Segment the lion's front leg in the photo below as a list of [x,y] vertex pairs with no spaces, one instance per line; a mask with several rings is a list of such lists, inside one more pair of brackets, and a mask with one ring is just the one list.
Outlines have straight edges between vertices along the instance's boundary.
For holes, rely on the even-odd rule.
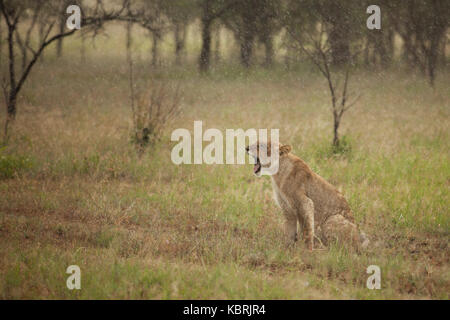
[[303,236],[305,240],[307,246],[309,250],[313,250],[314,238],[314,204],[312,200],[306,196],[304,195],[302,198],[303,228]]

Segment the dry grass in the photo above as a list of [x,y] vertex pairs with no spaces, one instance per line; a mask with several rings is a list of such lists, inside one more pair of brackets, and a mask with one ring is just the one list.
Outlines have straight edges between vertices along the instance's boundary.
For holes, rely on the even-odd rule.
[[[199,77],[192,68],[151,71],[144,60],[137,62],[138,78],[154,78],[180,84],[184,92],[183,113],[165,132],[164,139],[139,158],[130,140],[133,135],[125,60],[112,54],[98,58],[93,52],[88,65],[49,58],[36,68],[20,100],[19,111],[9,146],[1,152],[3,164],[7,163],[14,170],[0,181],[0,298],[424,298],[447,299],[450,291],[449,254],[449,138],[450,112],[447,71],[442,71],[435,90],[429,89],[425,79],[409,74],[359,71],[353,76],[352,88],[365,93],[361,102],[344,117],[342,131],[352,148],[345,155],[333,156],[330,151],[332,132],[328,93],[322,79],[307,66],[301,66],[299,71],[286,72],[278,68],[271,71],[257,69],[247,75],[237,68],[223,66],[207,77]],[[272,200],[269,179],[255,179],[249,166],[173,165],[170,160],[171,143],[169,137],[172,129],[182,127],[193,130],[193,120],[203,120],[205,128],[279,128],[282,142],[293,144],[294,153],[305,159],[315,171],[343,190],[360,224],[372,240],[370,249],[358,257],[338,248],[309,253],[302,245],[287,250],[282,243],[282,217]],[[82,272],[82,290],[67,291],[65,268],[72,264],[80,265]],[[371,264],[380,265],[382,273],[382,290],[366,289],[366,267]]]

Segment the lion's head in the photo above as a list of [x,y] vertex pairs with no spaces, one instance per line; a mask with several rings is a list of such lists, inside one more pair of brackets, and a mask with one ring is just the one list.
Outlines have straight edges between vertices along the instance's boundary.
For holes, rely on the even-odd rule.
[[249,155],[253,157],[255,162],[253,170],[254,174],[259,177],[264,174],[271,175],[278,173],[279,157],[283,156],[288,154],[292,149],[290,145],[283,145],[279,143],[269,141],[265,142],[263,141],[259,141],[256,143],[246,147],[246,151]]

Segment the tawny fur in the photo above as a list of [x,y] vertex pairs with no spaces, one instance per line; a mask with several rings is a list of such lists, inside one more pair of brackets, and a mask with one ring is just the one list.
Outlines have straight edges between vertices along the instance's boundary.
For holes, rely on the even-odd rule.
[[[359,231],[356,225],[350,208],[346,200],[338,190],[324,179],[312,171],[302,159],[290,153],[291,147],[286,145],[280,145],[279,150],[280,155],[278,172],[271,177],[275,200],[284,213],[285,219],[286,234],[289,242],[297,241],[297,221],[303,232],[303,238],[310,250],[314,248],[314,240],[319,239],[323,244],[328,245],[332,242],[338,242],[359,249],[361,245],[366,246],[367,239]],[[255,154],[262,147],[258,144],[248,148],[250,154]],[[272,148],[270,143],[261,145],[267,148],[268,157]]]

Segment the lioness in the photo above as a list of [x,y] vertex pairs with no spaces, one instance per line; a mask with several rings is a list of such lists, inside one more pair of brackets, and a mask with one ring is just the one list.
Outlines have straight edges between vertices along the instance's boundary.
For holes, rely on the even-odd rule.
[[[297,242],[297,220],[303,231],[303,238],[309,249],[313,250],[315,238],[326,245],[336,241],[346,244],[350,244],[358,250],[367,246],[368,240],[363,233],[359,232],[348,204],[342,194],[333,186],[317,174],[313,172],[303,160],[289,152],[293,149],[288,145],[275,144],[271,142],[259,142],[245,148],[247,153],[255,159],[254,172],[255,176],[261,176],[261,170],[271,166],[271,152],[278,149],[279,155],[278,171],[271,175],[275,201],[282,210],[286,219],[286,233],[289,243]],[[260,153],[261,148],[266,149]]]

